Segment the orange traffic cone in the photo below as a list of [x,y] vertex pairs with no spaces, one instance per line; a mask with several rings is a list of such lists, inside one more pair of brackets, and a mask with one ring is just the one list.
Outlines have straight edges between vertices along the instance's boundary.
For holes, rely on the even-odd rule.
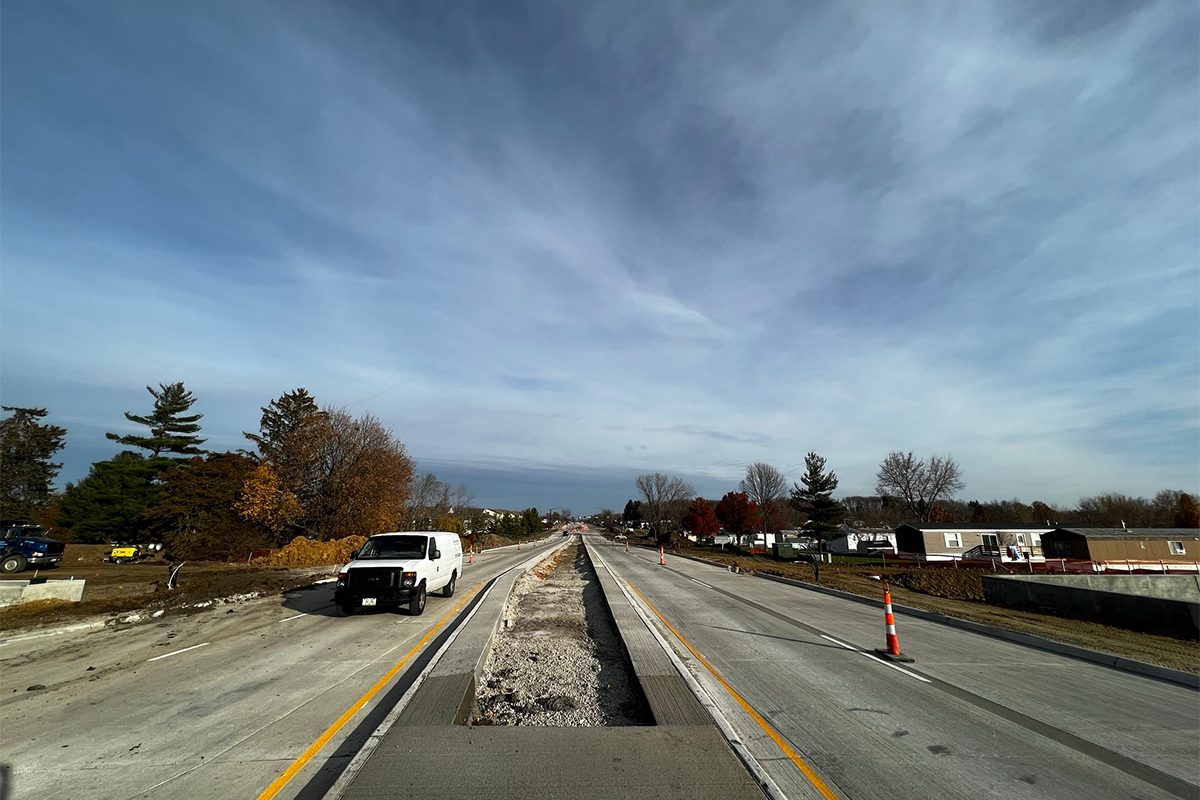
[[629,546],[628,539],[626,539],[625,544],[625,552],[629,552]]
[[660,546],[660,565],[665,566],[665,551],[664,546]]
[[521,548],[521,542],[522,541],[518,540],[517,548],[518,552]]
[[473,564],[473,547],[471,547],[469,551],[469,563]]
[[876,654],[890,661],[912,663],[914,659],[901,653],[898,643],[890,595],[890,589],[888,583],[883,581],[886,635],[886,649],[875,649]]

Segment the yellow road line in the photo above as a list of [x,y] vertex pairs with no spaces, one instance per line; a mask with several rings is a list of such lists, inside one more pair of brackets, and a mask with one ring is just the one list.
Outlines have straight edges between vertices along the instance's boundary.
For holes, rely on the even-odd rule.
[[393,667],[369,690],[361,697],[344,713],[277,778],[263,793],[258,796],[257,800],[271,800],[338,732],[348,721],[372,699],[434,635],[485,583],[481,581],[447,614]]
[[821,780],[807,763],[794,751],[777,731],[728,684],[725,680],[679,633],[648,601],[628,580],[628,585],[646,605],[679,640],[697,660],[705,666],[714,677],[795,765],[806,778],[826,800],[838,800],[837,795]]

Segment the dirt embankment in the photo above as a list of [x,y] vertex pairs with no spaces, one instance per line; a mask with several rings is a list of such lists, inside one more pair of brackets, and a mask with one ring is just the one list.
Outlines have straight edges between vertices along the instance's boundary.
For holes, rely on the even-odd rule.
[[[978,571],[945,569],[879,568],[850,567],[825,564],[820,569],[820,585],[874,599],[882,599],[881,583],[869,576],[876,575],[889,580],[893,603],[1017,632],[1200,675],[1200,641],[1129,630],[1092,621],[991,605],[983,602],[981,575]],[[768,573],[808,583],[814,583],[814,565],[778,561],[768,558],[731,554],[703,549],[676,550],[680,554],[729,565],[736,562],[742,570]]]
[[652,719],[586,552],[577,540],[517,579],[504,610],[502,626],[494,638],[477,695],[472,717],[475,725],[524,725],[570,727],[647,725]]
[[[198,604],[235,597],[270,595],[307,585],[329,573],[337,560],[328,561],[323,551],[294,542],[276,553],[281,563],[278,567],[267,566],[264,559],[253,563],[185,562],[176,575],[177,588],[167,589],[170,564],[158,556],[137,563],[113,564],[103,560],[112,549],[105,545],[66,544],[63,560],[57,568],[4,575],[4,579],[27,580],[35,576],[52,580],[86,580],[83,600],[79,602],[44,601],[0,608],[0,629],[5,631],[73,622],[88,617],[132,611],[136,609],[179,611],[202,606]],[[354,548],[335,542],[324,544],[348,550]],[[309,557],[301,557],[296,551],[303,551]]]

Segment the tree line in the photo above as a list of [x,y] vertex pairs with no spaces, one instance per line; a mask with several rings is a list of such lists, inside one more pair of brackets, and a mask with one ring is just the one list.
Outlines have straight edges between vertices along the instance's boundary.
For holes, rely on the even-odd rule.
[[1195,497],[1181,490],[1163,490],[1150,499],[1111,493],[1081,498],[1076,506],[1067,508],[1035,500],[1028,505],[1018,500],[962,501],[954,497],[965,488],[962,469],[951,456],[916,457],[912,452],[892,451],[881,461],[876,476],[876,495],[833,497],[839,481],[824,457],[812,452],[806,454],[804,475],[789,488],[784,474],[769,464],[759,462],[749,465],[737,488],[715,501],[696,496],[695,489],[681,479],[657,473],[638,476],[634,484],[641,499],[629,499],[620,518],[627,523],[647,523],[660,542],[669,542],[673,533],[684,530],[700,538],[710,537],[722,530],[738,535],[800,529],[824,542],[841,534],[843,524],[856,527],[894,527],[904,522],[1075,525],[1107,527],[1200,527],[1200,514]]
[[343,408],[321,407],[303,387],[284,394],[263,407],[258,431],[242,434],[254,448],[212,453],[202,449],[201,414],[190,413],[196,399],[182,382],[146,387],[154,401],[150,414],[125,413],[126,420],[138,427],[137,433],[107,433],[107,438],[127,448],[110,459],[94,463],[85,477],[56,494],[52,485],[62,465],[52,460],[65,444],[67,429],[47,423],[45,408],[3,407],[9,414],[0,423],[0,517],[7,522],[27,522],[69,531],[69,537],[81,542],[160,540],[178,558],[226,558],[284,544],[299,535],[325,540],[392,530],[430,529],[483,532],[500,528],[525,534],[532,519],[542,526],[534,508],[512,521],[507,516],[489,518],[473,507],[468,487],[444,484],[431,473],[419,473],[401,441],[372,414],[353,415]]

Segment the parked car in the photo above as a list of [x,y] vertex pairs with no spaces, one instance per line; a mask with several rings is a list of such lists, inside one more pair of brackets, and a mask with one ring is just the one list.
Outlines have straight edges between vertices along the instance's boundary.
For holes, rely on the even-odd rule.
[[29,566],[42,567],[54,566],[63,559],[64,544],[47,536],[45,529],[35,525],[7,525],[0,529],[0,573],[20,573]]
[[334,600],[340,615],[349,615],[359,608],[393,607],[405,604],[409,614],[415,616],[424,612],[428,592],[439,591],[442,597],[451,597],[462,571],[462,550],[460,537],[454,533],[425,531],[384,533],[370,537],[361,550],[351,554],[352,560],[340,569],[336,580]]

